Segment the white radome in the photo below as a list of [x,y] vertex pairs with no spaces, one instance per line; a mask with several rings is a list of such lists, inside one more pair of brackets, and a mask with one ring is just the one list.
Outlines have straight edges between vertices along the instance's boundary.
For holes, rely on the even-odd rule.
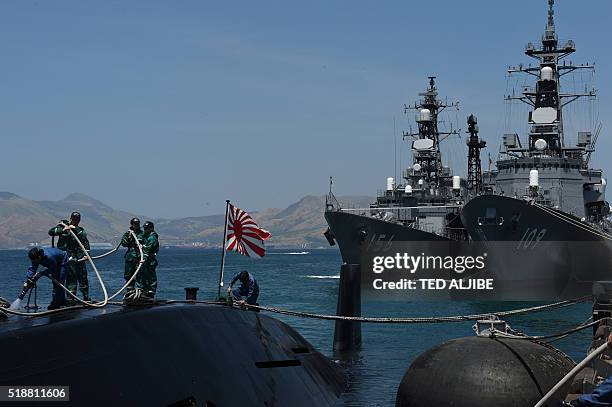
[[534,146],[538,151],[542,151],[547,148],[547,144],[545,140],[543,139],[537,139],[534,144]]
[[553,80],[553,69],[550,67],[546,66],[541,69],[541,74],[540,78],[543,80]]
[[387,185],[386,190],[389,191],[393,191],[394,187],[394,178],[392,177],[388,177],[387,180]]
[[431,121],[431,114],[430,110],[425,108],[420,111],[420,121]]
[[459,190],[460,188],[460,176],[453,176],[452,181],[453,189],[455,190]]
[[529,186],[532,187],[538,187],[539,185],[539,175],[538,170],[530,170],[529,175]]

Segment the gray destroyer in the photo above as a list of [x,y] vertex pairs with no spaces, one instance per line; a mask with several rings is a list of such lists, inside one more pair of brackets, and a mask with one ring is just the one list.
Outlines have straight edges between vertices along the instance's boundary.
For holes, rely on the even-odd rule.
[[595,90],[569,94],[562,92],[562,76],[578,70],[591,70],[594,66],[589,64],[575,65],[561,61],[576,51],[574,42],[570,39],[561,44],[556,33],[554,17],[554,0],[549,0],[548,21],[540,45],[528,44],[525,50],[526,55],[539,61],[536,66],[520,66],[508,70],[508,74],[523,73],[537,77],[535,87],[525,86],[521,95],[506,96],[506,100],[520,100],[532,107],[528,117],[530,129],[526,137],[522,139],[516,134],[504,134],[502,149],[494,170],[483,173],[484,193],[470,200],[461,211],[463,222],[473,240],[482,242],[484,250],[488,250],[499,289],[512,294],[513,299],[528,299],[561,298],[590,293],[596,283],[604,283],[611,279],[609,273],[611,254],[611,225],[607,218],[611,207],[605,199],[606,181],[600,169],[592,169],[589,164],[601,126],[597,128],[594,135],[586,131],[577,133],[577,145],[568,145],[568,136],[564,130],[563,107],[580,98],[595,98]]
[[[330,189],[326,203],[325,218],[330,228],[325,234],[331,244],[338,243],[344,263],[359,264],[361,252],[365,249],[378,249],[395,242],[429,242],[464,241],[468,239],[460,217],[460,210],[470,189],[472,189],[472,183],[453,175],[449,167],[443,165],[440,144],[444,138],[459,132],[451,130],[445,133],[438,128],[438,117],[443,110],[450,107],[457,107],[456,103],[449,103],[439,100],[435,77],[429,77],[429,85],[425,92],[419,94],[420,100],[412,106],[405,106],[405,111],[414,110],[416,114],[417,133],[404,133],[404,138],[410,139],[413,156],[412,166],[406,169],[400,182],[391,177],[387,178],[386,189],[378,194],[376,201],[367,208],[350,209],[341,207]],[[476,121],[471,115],[468,122],[472,131],[470,139],[480,148],[484,147],[484,143],[478,139]]]

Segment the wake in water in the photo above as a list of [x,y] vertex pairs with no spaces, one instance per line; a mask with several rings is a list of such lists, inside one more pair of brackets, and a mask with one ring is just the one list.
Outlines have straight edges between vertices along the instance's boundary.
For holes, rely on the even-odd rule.
[[302,251],[304,252],[296,252],[278,253],[267,253],[267,255],[307,255],[311,253],[307,251]]
[[9,310],[17,310],[20,308],[22,300],[18,298],[12,302],[9,308]]
[[340,275],[308,275],[303,277],[306,277],[304,278],[322,279],[339,279],[340,277]]

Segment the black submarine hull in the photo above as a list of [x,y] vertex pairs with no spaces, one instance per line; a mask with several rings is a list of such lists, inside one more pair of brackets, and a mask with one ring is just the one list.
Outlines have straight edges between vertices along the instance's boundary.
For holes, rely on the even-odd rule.
[[143,307],[110,306],[103,309],[72,310],[45,317],[12,318],[0,323],[0,348],[3,356],[0,365],[0,386],[70,386],[70,402],[40,402],[45,406],[238,406],[333,406],[345,386],[345,379],[339,367],[317,351],[300,335],[285,323],[259,313],[223,306],[199,304],[168,304]]
[[502,298],[517,300],[537,300],[566,299],[592,294],[598,284],[607,284],[612,281],[610,270],[612,255],[612,237],[575,216],[550,208],[543,207],[524,200],[495,195],[481,195],[470,200],[463,208],[461,216],[470,237],[488,253],[489,267],[496,281],[496,289]]

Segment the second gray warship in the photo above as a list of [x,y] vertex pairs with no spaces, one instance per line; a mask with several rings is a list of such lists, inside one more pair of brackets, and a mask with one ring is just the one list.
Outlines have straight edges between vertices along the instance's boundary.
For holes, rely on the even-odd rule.
[[561,61],[576,50],[574,42],[569,39],[561,45],[556,32],[554,17],[554,0],[549,0],[546,30],[539,46],[529,42],[524,54],[539,61],[536,66],[520,66],[508,70],[508,74],[525,73],[537,77],[535,87],[525,86],[521,95],[506,96],[506,100],[519,100],[531,106],[529,119],[530,131],[522,141],[518,134],[505,134],[503,140],[503,149],[496,163],[497,169],[483,173],[485,192],[470,200],[462,210],[463,222],[473,240],[481,242],[489,253],[499,288],[513,295],[513,299],[565,298],[590,293],[597,285],[612,280],[608,272],[612,256],[611,235],[612,228],[608,218],[610,207],[605,198],[606,181],[600,169],[591,168],[589,164],[601,126],[595,126],[595,135],[587,131],[578,132],[576,145],[570,147],[564,127],[563,107],[580,98],[595,98],[595,90],[585,90],[580,93],[565,93],[561,91],[561,77],[578,70],[592,70],[595,66],[587,64],[575,65]]

